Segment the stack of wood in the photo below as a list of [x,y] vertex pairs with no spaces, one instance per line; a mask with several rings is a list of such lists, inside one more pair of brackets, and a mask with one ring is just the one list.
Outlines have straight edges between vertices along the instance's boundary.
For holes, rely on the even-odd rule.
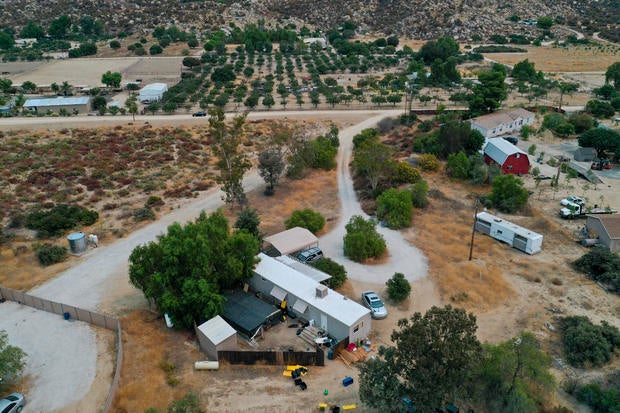
[[366,360],[368,353],[361,347],[357,347],[353,352],[345,348],[339,351],[338,358],[342,360],[346,364],[344,365],[350,366],[355,363]]

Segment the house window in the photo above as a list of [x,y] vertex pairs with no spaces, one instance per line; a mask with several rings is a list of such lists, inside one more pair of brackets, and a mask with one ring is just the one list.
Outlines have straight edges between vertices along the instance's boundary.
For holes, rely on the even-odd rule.
[[359,330],[360,325],[359,324],[355,326],[353,330],[354,333],[358,332]]
[[497,230],[497,234],[502,234],[503,233],[502,230]]
[[516,153],[518,154],[515,154],[515,158],[520,158],[520,153]]
[[512,170],[513,168],[513,166],[512,165],[508,165],[507,168],[508,170]]

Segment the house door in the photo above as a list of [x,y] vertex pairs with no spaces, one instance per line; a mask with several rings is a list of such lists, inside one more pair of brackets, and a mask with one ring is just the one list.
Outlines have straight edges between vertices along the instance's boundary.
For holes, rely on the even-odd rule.
[[325,314],[321,314],[321,329],[326,330],[327,330],[327,316]]

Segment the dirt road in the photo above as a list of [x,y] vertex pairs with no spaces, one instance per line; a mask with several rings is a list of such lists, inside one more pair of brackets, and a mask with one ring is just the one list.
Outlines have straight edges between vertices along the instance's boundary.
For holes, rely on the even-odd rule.
[[343,249],[343,237],[346,233],[345,226],[353,215],[360,215],[367,219],[369,218],[362,210],[354,189],[349,167],[351,161],[353,144],[353,137],[364,129],[372,127],[385,115],[379,115],[368,119],[352,127],[345,129],[340,135],[340,145],[338,155],[338,188],[341,205],[341,215],[339,221],[332,231],[320,238],[320,245],[326,255],[345,266],[349,278],[359,281],[383,284],[396,272],[401,272],[411,281],[423,278],[427,273],[427,266],[426,259],[418,249],[414,247],[405,240],[401,232],[378,226],[378,231],[386,240],[389,256],[385,263],[370,266],[357,263],[344,256]]
[[[28,412],[71,411],[68,407],[87,396],[95,379],[97,359],[96,335],[89,326],[80,322],[68,323],[59,317],[10,303],[3,303],[0,328],[8,331],[11,342],[23,348],[29,355],[25,372],[30,378]],[[203,210],[212,211],[223,205],[220,190],[214,189],[157,221],[109,245],[103,245],[84,254],[76,265],[54,279],[31,291],[34,295],[91,309],[109,304],[111,299],[131,291],[127,278],[129,255],[134,247],[153,240],[175,221],[185,222],[194,218]],[[352,137],[362,129],[371,126],[383,117],[400,113],[399,111],[304,112],[275,112],[250,114],[250,119],[267,118],[328,118],[346,125],[360,123],[342,131],[343,146],[339,153],[339,182],[345,217],[362,212],[357,204],[348,170]],[[381,283],[395,271],[405,272],[412,279],[425,275],[425,264],[422,255],[411,247],[402,253],[397,252],[407,246],[399,232],[383,230],[393,259],[385,265],[366,268],[344,259],[338,251],[338,243],[342,241],[345,219],[324,240],[327,253],[344,263],[352,279],[366,280],[375,283]],[[43,120],[59,127],[69,127],[62,118],[41,119],[15,118],[1,121],[0,128],[10,123],[13,127],[28,128],[43,127]],[[263,183],[254,170],[243,183],[248,191]],[[155,117],[168,124],[170,120],[185,122],[193,119],[187,115]],[[79,119],[83,127],[98,126],[100,119],[92,116]],[[413,257],[416,271],[406,271],[413,266]],[[100,394],[92,400],[101,400]],[[100,406],[92,405],[94,411]]]

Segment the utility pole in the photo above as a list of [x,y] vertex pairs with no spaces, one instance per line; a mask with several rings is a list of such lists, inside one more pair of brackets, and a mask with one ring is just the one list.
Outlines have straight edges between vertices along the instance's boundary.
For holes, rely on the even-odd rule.
[[474,243],[475,233],[475,229],[477,218],[479,200],[477,196],[476,198],[475,205],[475,210],[473,220],[472,232],[471,239],[469,254],[469,256],[468,260],[471,261],[472,259]]

